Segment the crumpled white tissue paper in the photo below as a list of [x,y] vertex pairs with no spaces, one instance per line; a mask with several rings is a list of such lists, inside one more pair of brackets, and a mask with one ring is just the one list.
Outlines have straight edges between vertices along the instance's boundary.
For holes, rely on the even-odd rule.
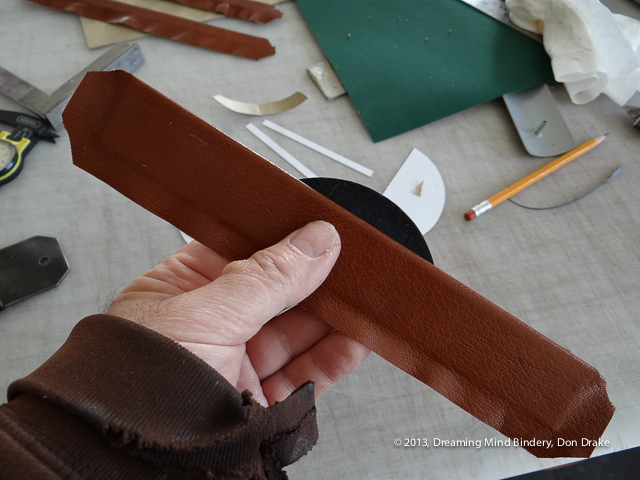
[[505,0],[512,22],[523,29],[543,34],[544,47],[551,58],[555,79],[564,84],[573,102],[577,104],[583,104],[592,101],[602,92],[620,105],[624,105],[640,87],[640,22],[627,16],[614,14],[597,0]]

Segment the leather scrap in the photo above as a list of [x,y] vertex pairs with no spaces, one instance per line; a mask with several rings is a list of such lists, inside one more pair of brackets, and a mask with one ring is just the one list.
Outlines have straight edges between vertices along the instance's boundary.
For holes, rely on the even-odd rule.
[[[111,44],[119,41],[135,39],[149,34],[136,31],[123,25],[113,24],[106,23],[80,16],[80,21],[88,48],[92,49]],[[198,9],[190,8],[180,4],[161,0],[116,0],[124,3],[149,9],[199,22],[205,22],[222,17],[222,14],[213,13]],[[277,4],[290,0],[257,0],[262,3]]]
[[[616,410],[607,397],[605,382],[597,370],[502,309],[242,145],[124,71],[88,73],[64,113],[65,125],[70,137],[74,163],[140,205],[231,260],[243,259],[273,244],[310,221],[322,219],[335,225],[343,243],[340,257],[326,281],[301,306],[429,386],[482,421],[511,438],[533,442],[522,446],[538,457],[589,457],[595,447],[582,445],[581,438],[599,439]],[[576,441],[575,445],[559,444],[559,439]],[[550,441],[551,448],[535,442]]]
[[267,39],[239,33],[202,23],[189,20],[110,0],[28,0],[43,6],[72,12],[93,19],[115,24],[122,24],[142,32],[150,33],[169,39],[219,52],[243,57],[256,60],[275,54],[275,49]]
[[228,17],[237,18],[258,23],[259,24],[264,24],[276,19],[282,17],[282,13],[272,5],[262,3],[250,0],[172,0],[183,5],[204,10],[215,13],[220,13]]

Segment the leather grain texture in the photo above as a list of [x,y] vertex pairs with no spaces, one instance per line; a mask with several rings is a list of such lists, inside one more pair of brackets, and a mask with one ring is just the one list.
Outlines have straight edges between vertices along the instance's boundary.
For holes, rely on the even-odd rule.
[[260,24],[264,24],[278,18],[282,18],[282,13],[273,5],[258,2],[251,0],[174,0],[183,5],[204,10],[215,13],[219,13],[232,18],[240,18],[249,21],[253,21]]
[[[243,259],[272,244],[311,221],[321,219],[333,223],[342,238],[342,252],[332,272],[320,288],[302,303],[303,307],[421,381],[484,422],[511,438],[551,441],[551,448],[535,443],[524,448],[538,457],[589,457],[594,447],[582,446],[581,438],[599,439],[615,411],[607,396],[605,381],[595,369],[494,304],[283,171],[127,73],[119,71],[87,73],[63,115],[71,141],[74,163],[150,211],[231,260]],[[577,446],[558,445],[558,439],[576,440]]]

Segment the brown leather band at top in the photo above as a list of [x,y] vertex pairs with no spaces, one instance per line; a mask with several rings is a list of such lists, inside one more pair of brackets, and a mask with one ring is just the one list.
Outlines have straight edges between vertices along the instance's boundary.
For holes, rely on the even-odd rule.
[[169,39],[223,53],[244,57],[255,60],[275,54],[275,49],[267,39],[244,34],[202,23],[111,0],[28,0],[31,2],[47,7],[73,12],[88,18],[115,24],[122,24],[139,31],[149,33]]
[[[310,221],[321,219],[332,223],[341,235],[342,252],[333,270],[321,287],[302,303],[303,307],[429,386],[482,421],[512,438],[551,441],[551,448],[535,443],[524,448],[539,457],[588,457],[594,447],[581,445],[581,438],[599,439],[615,411],[607,396],[604,378],[592,367],[464,285],[178,105],[129,74],[119,71],[88,73],[64,112],[64,121],[70,137],[74,163],[149,210],[231,260],[244,259],[256,251],[269,246]],[[558,445],[558,439],[577,439],[577,445]]]
[[272,5],[251,0],[172,0],[183,5],[225,15],[234,18],[239,18],[249,21],[253,21],[260,24],[264,24],[278,18],[282,18],[282,13],[276,7]]

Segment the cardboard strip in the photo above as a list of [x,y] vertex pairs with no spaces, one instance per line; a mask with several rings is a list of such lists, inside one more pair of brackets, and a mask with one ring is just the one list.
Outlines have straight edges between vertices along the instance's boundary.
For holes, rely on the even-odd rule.
[[[75,164],[230,260],[245,259],[311,221],[323,219],[335,225],[343,245],[338,261],[324,283],[300,306],[368,347],[393,364],[428,385],[471,414],[513,439],[537,457],[588,457],[596,447],[582,443],[582,438],[598,440],[615,412],[607,396],[605,382],[596,369],[387,236],[157,92],[128,73],[116,72],[90,72],[79,86],[63,115],[69,135]],[[176,159],[188,159],[176,169]]]
[[264,24],[278,18],[282,18],[282,13],[276,8],[271,5],[266,4],[249,0],[173,0],[176,2],[186,6],[200,9],[215,13],[220,13],[228,17],[237,18],[255,22],[260,24]]
[[230,110],[241,114],[260,116],[281,113],[296,107],[304,102],[308,98],[300,92],[296,92],[288,97],[277,101],[259,104],[257,103],[244,102],[230,99],[221,95],[216,95],[212,97],[216,101]]
[[254,125],[250,123],[246,127],[250,132],[297,170],[306,178],[314,178],[318,176],[293,156]]
[[110,23],[126,25],[137,30],[211,50],[257,60],[261,58],[275,54],[275,49],[266,39],[243,34],[201,23],[109,0],[28,0],[34,3],[47,7],[73,12],[86,17]]
[[373,174],[372,170],[360,164],[334,152],[303,137],[268,120],[264,120],[262,124],[266,127],[279,133],[319,153],[369,177]]

